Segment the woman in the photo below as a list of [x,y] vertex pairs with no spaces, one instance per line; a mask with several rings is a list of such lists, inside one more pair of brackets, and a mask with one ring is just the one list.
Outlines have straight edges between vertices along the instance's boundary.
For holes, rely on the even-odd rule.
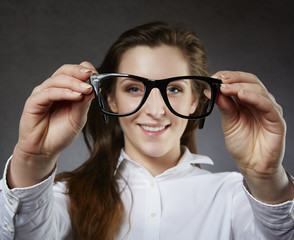
[[[172,28],[162,23],[151,23],[126,31],[111,47],[98,71],[88,61],[77,65],[64,65],[47,80],[35,89],[27,100],[21,120],[19,139],[12,157],[7,164],[1,186],[1,239],[60,239],[251,239],[290,239],[294,231],[293,219],[290,214],[294,196],[292,181],[282,166],[286,128],[281,109],[256,76],[247,73],[223,71],[217,73],[212,77],[221,79],[222,83],[216,101],[221,113],[226,146],[243,174],[233,173],[210,174],[200,168],[198,164],[211,163],[209,158],[195,154],[196,149],[194,133],[200,121],[178,117],[172,110],[187,117],[205,114],[211,106],[215,94],[213,90],[202,88],[197,92],[201,97],[194,98],[195,86],[187,78],[180,82],[190,91],[184,104],[171,103],[174,95],[181,96],[187,91],[175,84],[163,86],[164,92],[158,88],[161,79],[169,79],[180,76],[208,76],[205,53],[199,40],[192,32],[179,28]],[[53,186],[56,162],[59,155],[75,138],[84,127],[85,139],[91,153],[90,158],[76,170],[58,175]],[[95,75],[91,78],[98,100],[91,103],[94,95],[92,86],[86,83],[90,76],[99,72],[129,74],[115,80],[108,91],[95,85]],[[140,79],[142,84],[149,79],[156,80],[144,104],[139,105],[134,99],[144,97],[142,86],[132,82]],[[108,116],[107,113],[120,114],[133,113],[120,118]],[[99,112],[97,104],[106,111],[104,115]],[[208,105],[201,101],[205,97]],[[167,99],[163,100],[166,91]],[[98,97],[103,94],[104,99]]]

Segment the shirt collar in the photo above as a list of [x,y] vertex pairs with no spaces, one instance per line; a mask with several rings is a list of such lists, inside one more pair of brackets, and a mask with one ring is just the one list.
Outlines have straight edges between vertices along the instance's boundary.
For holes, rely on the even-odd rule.
[[178,163],[178,165],[183,164],[193,164],[191,165],[198,164],[208,164],[212,165],[214,164],[212,160],[207,156],[198,154],[194,154],[190,152],[190,150],[186,147],[184,145],[184,153]]
[[[212,160],[207,156],[196,154],[191,153],[187,147],[185,145],[184,147],[184,153],[179,161],[177,165],[189,164],[193,165],[198,164],[208,164],[212,165],[214,164]],[[122,149],[120,155],[119,160],[118,158],[117,169],[118,169],[122,162],[126,160],[134,163],[137,164],[137,163],[130,158],[125,152],[124,149]]]

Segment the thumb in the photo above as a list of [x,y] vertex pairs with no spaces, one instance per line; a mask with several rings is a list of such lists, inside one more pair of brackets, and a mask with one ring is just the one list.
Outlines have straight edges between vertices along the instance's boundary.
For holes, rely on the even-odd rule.
[[237,105],[235,101],[232,97],[223,95],[220,91],[216,99],[216,104],[218,105],[222,119],[222,123],[224,128],[229,128],[233,125],[234,125],[238,118],[238,109]]
[[[79,130],[83,128],[87,120],[87,114],[89,110],[91,103],[94,97],[94,94],[92,90],[89,94],[83,96],[82,100],[75,102],[75,103],[72,107],[72,117],[77,124],[79,129]],[[92,71],[93,74],[98,74],[97,70],[95,68],[90,62],[85,61],[81,63],[79,65],[87,68]]]
[[83,99],[78,102],[75,103],[72,107],[72,117],[78,126],[79,130],[83,128],[87,120],[87,114],[89,110],[92,100],[94,97],[93,91],[91,94],[85,95],[84,94]]

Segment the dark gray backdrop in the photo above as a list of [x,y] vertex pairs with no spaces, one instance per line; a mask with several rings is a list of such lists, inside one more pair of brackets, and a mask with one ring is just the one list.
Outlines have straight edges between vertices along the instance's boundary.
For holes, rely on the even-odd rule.
[[[65,63],[79,63],[85,60],[91,61],[95,65],[99,64],[109,46],[118,36],[122,32],[131,27],[151,21],[162,20],[171,23],[181,23],[187,27],[193,29],[203,41],[208,54],[211,73],[220,70],[239,70],[251,72],[257,75],[274,95],[283,108],[288,127],[286,151],[284,166],[294,175],[294,149],[293,145],[294,137],[293,89],[294,17],[294,0],[245,1],[195,0],[153,0],[149,1],[115,0],[80,1],[68,0],[0,0],[0,77],[1,81],[0,94],[0,128],[1,132],[0,145],[0,174],[2,174],[5,163],[11,154],[18,137],[18,124],[24,103],[33,88],[47,78],[61,65]],[[197,138],[199,153],[209,155],[215,162],[214,167],[208,167],[212,172],[236,170],[236,166],[226,151],[221,130],[219,114],[217,108],[211,117],[207,119],[204,130],[198,131]],[[62,154],[58,167],[59,171],[69,170],[74,168],[82,162],[88,156],[81,136],[75,143]]]

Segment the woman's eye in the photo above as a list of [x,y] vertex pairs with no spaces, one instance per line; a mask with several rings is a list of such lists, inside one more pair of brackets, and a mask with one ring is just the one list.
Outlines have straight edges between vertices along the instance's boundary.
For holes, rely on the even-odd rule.
[[144,86],[134,85],[129,85],[131,86],[126,86],[125,91],[126,93],[138,95],[142,95],[144,92]]
[[129,92],[133,93],[137,93],[141,90],[137,87],[130,87],[126,90]]
[[168,89],[168,93],[177,93],[182,92],[180,88],[176,87],[169,87]]

